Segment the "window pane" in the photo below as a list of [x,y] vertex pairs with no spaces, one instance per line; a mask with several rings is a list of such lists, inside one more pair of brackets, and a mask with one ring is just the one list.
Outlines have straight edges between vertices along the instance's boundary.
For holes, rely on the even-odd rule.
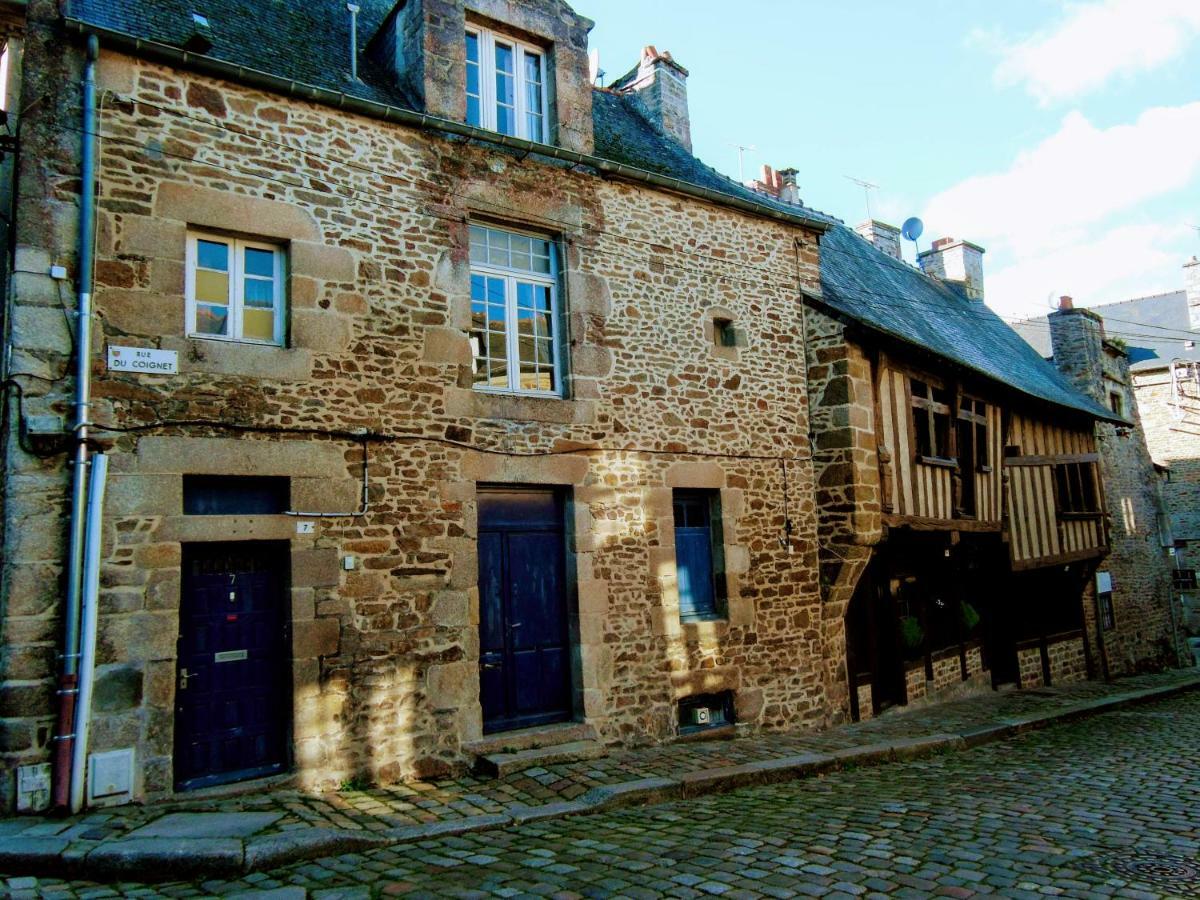
[[[540,86],[542,79],[542,59],[540,55],[534,53],[524,52],[525,70],[525,79],[528,84]],[[540,108],[540,102],[537,107]]]
[[477,34],[466,32],[466,57],[469,62],[478,65],[479,59],[479,39]]
[[479,97],[469,95],[467,99],[467,123],[474,126],[482,127],[481,104]]
[[488,229],[489,261],[492,265],[510,266],[509,242],[509,233]]
[[274,282],[262,279],[246,278],[244,284],[244,301],[246,306],[269,309],[274,306]]
[[479,54],[479,39],[477,35],[467,32],[466,41],[467,64],[466,69],[467,116],[467,123],[478,126],[482,126]]
[[253,340],[270,341],[275,341],[275,314],[272,309],[254,308],[247,308],[243,310],[242,325],[242,337]]
[[487,262],[487,240],[486,229],[480,226],[472,225],[469,230],[470,236],[470,257],[472,262]]
[[196,333],[214,335],[227,335],[228,319],[228,307],[198,303],[196,310]]
[[526,123],[527,131],[526,138],[531,141],[544,142],[543,129],[543,117],[529,112],[526,117]]
[[270,278],[274,277],[275,255],[272,251],[254,248],[244,248],[244,268],[245,274]]
[[512,47],[501,43],[497,42],[495,46],[495,59],[497,74],[503,74],[510,77],[514,75],[514,52]]
[[197,301],[222,305],[227,305],[229,296],[229,275],[225,272],[219,272],[197,269],[195,276],[195,297]]
[[206,240],[197,240],[197,263],[200,267],[222,271],[228,271],[229,266],[228,262],[229,250],[228,244]]
[[496,115],[497,119],[496,128],[503,134],[516,135],[515,90],[514,52],[512,47],[497,42],[495,50]]

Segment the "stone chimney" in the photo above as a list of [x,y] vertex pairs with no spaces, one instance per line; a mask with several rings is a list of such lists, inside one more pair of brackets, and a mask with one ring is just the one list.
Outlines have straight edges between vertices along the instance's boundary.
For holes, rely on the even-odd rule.
[[878,220],[871,219],[858,224],[855,229],[859,235],[875,246],[880,251],[898,260],[902,260],[902,253],[900,240],[901,234],[900,229],[894,226]]
[[766,194],[786,203],[800,204],[797,181],[798,170],[791,168],[777,171],[767,165],[763,165],[760,179],[746,182],[746,186],[758,192]]
[[1200,331],[1200,260],[1194,255],[1191,260],[1184,265],[1185,281],[1185,288],[1187,299],[1190,323],[1190,330],[1195,331]]
[[1104,351],[1105,331],[1102,317],[1089,309],[1075,308],[1071,296],[1062,296],[1059,301],[1059,308],[1048,316],[1054,365],[1083,392],[1091,396],[1103,405],[1108,406],[1104,378]]
[[692,147],[686,83],[688,71],[676,62],[667,51],[660,52],[653,45],[644,47],[638,68],[613,85],[613,89],[626,93],[635,92],[642,101],[651,121],[660,127],[662,131],[680,143],[691,153]]
[[934,241],[931,249],[918,254],[918,263],[925,274],[950,282],[962,284],[969,298],[982,301],[984,294],[982,259],[984,249],[972,243],[947,237]]

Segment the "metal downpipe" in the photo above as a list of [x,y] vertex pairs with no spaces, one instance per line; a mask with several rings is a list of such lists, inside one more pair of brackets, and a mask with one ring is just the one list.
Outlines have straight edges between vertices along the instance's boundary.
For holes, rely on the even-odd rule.
[[74,444],[69,542],[67,565],[67,587],[57,729],[55,739],[52,801],[56,811],[69,812],[71,797],[71,770],[75,736],[74,731],[78,684],[82,576],[86,513],[90,387],[94,206],[96,147],[96,91],[95,74],[99,48],[97,36],[89,34],[82,86],[81,172],[77,260],[76,367],[73,433]]

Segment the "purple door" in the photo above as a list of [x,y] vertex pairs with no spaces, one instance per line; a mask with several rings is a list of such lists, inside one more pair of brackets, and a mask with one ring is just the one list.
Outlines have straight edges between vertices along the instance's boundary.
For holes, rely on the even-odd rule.
[[565,569],[564,514],[561,496],[551,489],[480,489],[478,504],[480,612],[480,682],[485,732],[495,732],[567,720],[572,714]]
[[176,789],[183,790],[279,773],[286,768],[291,699],[288,671],[288,637],[285,604],[286,546],[248,542],[236,544],[191,544],[184,547],[176,685],[174,769]]

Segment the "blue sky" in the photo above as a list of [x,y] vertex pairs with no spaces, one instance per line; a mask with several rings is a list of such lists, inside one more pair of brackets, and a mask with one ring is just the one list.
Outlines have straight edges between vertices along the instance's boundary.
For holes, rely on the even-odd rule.
[[1070,293],[1080,305],[1094,305],[1182,287],[1182,263],[1200,251],[1200,213],[1200,0],[1045,0],[901,3],[867,0],[836,2],[628,0],[574,0],[575,9],[597,21],[590,40],[610,81],[633,66],[646,43],[668,51],[691,72],[688,83],[694,150],[711,166],[737,176],[737,144],[754,145],[745,162],[747,178],[765,165],[798,168],[802,200],[854,224],[866,217],[863,193],[845,175],[876,182],[871,205],[876,217],[898,224],[910,214],[925,219],[922,249],[941,235],[969,239],[985,246],[986,300],[1005,316],[1045,313],[1051,298]]

